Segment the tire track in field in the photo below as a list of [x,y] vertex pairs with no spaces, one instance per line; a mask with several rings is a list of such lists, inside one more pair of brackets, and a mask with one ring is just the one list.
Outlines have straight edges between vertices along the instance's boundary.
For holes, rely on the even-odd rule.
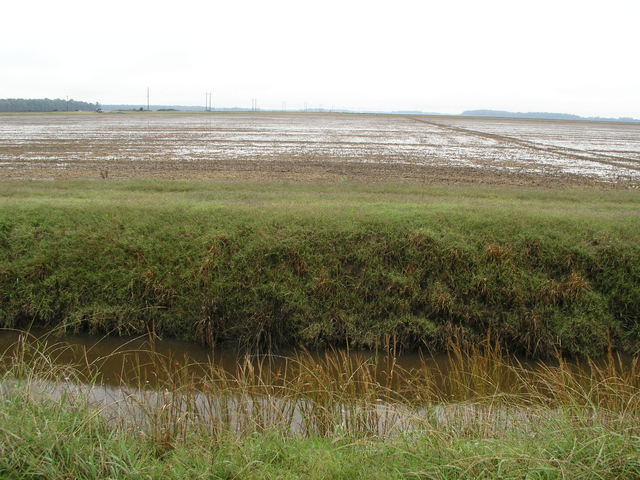
[[515,137],[484,132],[476,130],[444,124],[414,117],[407,117],[408,119],[455,132],[503,142],[512,143],[527,148],[533,149],[541,152],[557,154],[574,159],[590,161],[602,164],[636,171],[640,171],[640,165],[638,160],[630,158],[599,153],[574,148],[549,145],[545,145]]

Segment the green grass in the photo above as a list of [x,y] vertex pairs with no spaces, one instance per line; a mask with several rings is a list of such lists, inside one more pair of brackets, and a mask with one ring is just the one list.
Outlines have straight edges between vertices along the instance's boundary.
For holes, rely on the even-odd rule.
[[50,480],[74,478],[93,479],[173,478],[232,479],[406,479],[410,478],[441,479],[513,478],[544,479],[565,478],[598,479],[609,478],[632,479],[640,476],[640,438],[630,433],[618,433],[596,427],[582,426],[567,418],[541,425],[531,437],[516,432],[504,438],[455,438],[451,436],[425,434],[392,440],[333,438],[286,438],[270,432],[257,433],[243,440],[218,440],[195,434],[167,452],[159,452],[153,442],[134,432],[113,431],[104,420],[86,411],[52,405],[33,404],[21,405],[11,399],[1,400],[4,414],[0,419],[0,476],[11,479],[45,478]]
[[248,346],[316,346],[344,344],[374,348],[394,342],[401,347],[442,349],[451,337],[474,342],[489,332],[512,351],[535,356],[550,356],[557,350],[577,356],[604,353],[612,341],[614,348],[637,353],[640,343],[640,193],[627,190],[562,190],[394,185],[196,181],[2,181],[0,185],[0,327],[36,326],[119,334],[153,333],[210,344],[230,342]]

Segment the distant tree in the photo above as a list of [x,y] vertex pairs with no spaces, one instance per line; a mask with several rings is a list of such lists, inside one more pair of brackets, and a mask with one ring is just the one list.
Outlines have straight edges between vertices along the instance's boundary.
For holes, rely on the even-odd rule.
[[90,103],[81,101],[60,99],[51,99],[45,98],[43,99],[0,99],[0,112],[43,112],[64,111],[68,110],[73,111],[94,111],[96,106]]

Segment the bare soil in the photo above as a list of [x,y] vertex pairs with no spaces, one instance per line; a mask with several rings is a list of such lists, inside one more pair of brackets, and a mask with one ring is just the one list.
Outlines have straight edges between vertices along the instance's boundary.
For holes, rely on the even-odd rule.
[[144,112],[140,113],[0,115],[0,178],[237,178],[294,181],[332,181],[344,179],[372,182],[406,181],[414,183],[515,185],[555,187],[582,185],[615,188],[638,188],[640,184],[640,124],[426,116],[277,113],[189,113]]

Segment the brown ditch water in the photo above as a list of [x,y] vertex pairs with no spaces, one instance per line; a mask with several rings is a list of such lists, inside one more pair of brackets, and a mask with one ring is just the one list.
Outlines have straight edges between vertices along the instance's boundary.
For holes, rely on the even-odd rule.
[[[85,335],[57,337],[41,332],[29,334],[6,331],[0,333],[0,369],[9,375],[0,376],[0,395],[27,391],[30,398],[43,398],[65,403],[86,399],[114,424],[143,430],[154,436],[163,435],[170,429],[172,435],[192,427],[243,434],[259,429],[276,429],[298,434],[329,434],[338,431],[362,434],[388,435],[418,429],[425,421],[468,426],[470,421],[491,420],[491,428],[506,428],[516,421],[530,423],[527,412],[516,406],[504,406],[498,411],[492,406],[461,404],[455,403],[518,389],[518,383],[509,369],[471,359],[444,355],[429,357],[415,353],[398,356],[359,351],[333,350],[322,352],[293,351],[279,354],[251,354],[228,349],[209,350],[191,343],[168,340],[151,341],[147,338],[101,338]],[[490,378],[472,373],[477,368],[484,369]]]
[[[263,383],[281,385],[294,376],[304,371],[319,378],[314,370],[322,371],[325,380],[338,383],[352,380],[367,370],[368,381],[388,391],[411,397],[428,382],[432,393],[440,398],[467,400],[471,397],[501,393],[519,393],[523,383],[521,375],[547,368],[558,368],[559,359],[553,359],[546,362],[525,360],[491,348],[489,352],[476,352],[472,355],[459,351],[448,354],[433,355],[423,352],[410,352],[395,356],[385,352],[355,351],[340,349],[318,352],[295,350],[272,354],[252,353],[226,348],[211,349],[189,342],[165,339],[151,340],[147,337],[130,338],[83,335],[68,335],[60,337],[41,331],[27,333],[0,329],[0,356],[5,360],[0,367],[0,372],[11,364],[11,359],[22,353],[27,364],[38,357],[45,357],[52,367],[63,373],[56,378],[64,378],[64,367],[73,367],[75,382],[97,384],[104,386],[152,389],[189,384],[195,386],[210,379],[212,371],[233,378],[253,376]],[[605,366],[607,358],[594,362],[569,361],[565,366],[578,374],[588,376],[595,366]],[[628,357],[616,357],[615,364],[621,369],[631,368],[632,359]]]
[[48,358],[58,367],[72,365],[88,380],[94,380],[103,385],[116,386],[124,385],[138,386],[140,381],[150,386],[174,383],[177,372],[196,381],[206,376],[211,366],[233,375],[248,362],[261,368],[265,374],[273,374],[291,368],[303,358],[305,362],[326,361],[334,357],[341,362],[346,358],[355,365],[367,364],[376,366],[380,378],[387,375],[389,367],[399,370],[418,370],[426,365],[447,370],[448,357],[444,355],[426,356],[419,352],[404,353],[395,358],[382,352],[350,351],[343,349],[318,352],[288,350],[273,354],[241,351],[229,348],[210,349],[191,342],[167,339],[152,340],[148,337],[103,337],[80,334],[76,335],[54,336],[42,330],[28,333],[8,330],[0,331],[0,354],[4,359],[14,356],[22,349],[29,355],[35,355],[39,352],[46,352]]
[[531,429],[542,419],[561,414],[563,407],[597,409],[608,422],[613,411],[635,419],[640,413],[640,361],[611,355],[597,362],[581,361],[522,362],[488,343],[480,347],[453,346],[449,355],[429,356],[413,353],[398,356],[341,350],[318,352],[294,351],[278,354],[248,354],[226,349],[209,350],[190,343],[169,340],[129,339],[80,335],[57,337],[41,332],[29,334],[0,330],[0,395],[10,395],[14,391],[28,399],[46,398],[66,404],[86,399],[116,426],[133,427],[159,438],[187,434],[192,427],[219,433],[249,434],[257,429],[275,429],[306,435],[343,433],[385,435],[440,426],[490,435],[515,427]]

